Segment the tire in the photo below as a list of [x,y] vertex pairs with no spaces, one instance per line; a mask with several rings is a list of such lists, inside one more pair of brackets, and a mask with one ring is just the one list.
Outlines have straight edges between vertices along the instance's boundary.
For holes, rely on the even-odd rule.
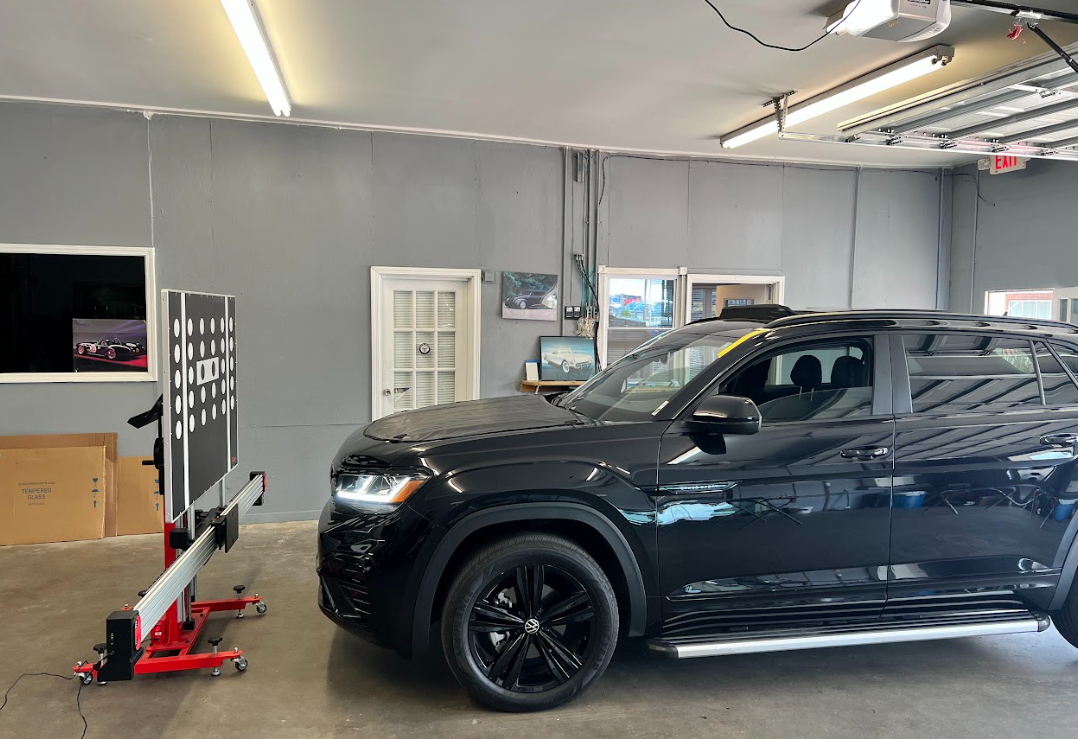
[[115,360],[117,357],[117,353],[115,349],[110,347],[107,351],[107,357],[111,360]]
[[81,345],[77,347],[77,353],[80,355],[84,355],[86,351],[85,347]]
[[527,309],[528,306],[526,301],[522,299],[517,299],[514,303],[516,309],[521,310]]
[[565,374],[569,374],[570,370],[570,366],[567,360],[563,360],[561,364],[562,369]]
[[1078,587],[1078,583],[1072,583],[1069,593],[1062,607],[1058,610],[1050,613],[1051,619],[1057,630],[1071,645],[1078,647]]
[[[548,534],[531,533],[512,536],[492,544],[472,555],[459,570],[449,591],[442,615],[442,646],[451,671],[475,701],[499,711],[526,712],[548,709],[571,701],[593,684],[606,670],[617,643],[619,620],[617,601],[609,580],[597,562],[580,546],[564,538]],[[522,602],[517,592],[531,590],[538,581],[543,583],[538,607],[532,611],[530,595]],[[492,628],[505,625],[505,632]]]

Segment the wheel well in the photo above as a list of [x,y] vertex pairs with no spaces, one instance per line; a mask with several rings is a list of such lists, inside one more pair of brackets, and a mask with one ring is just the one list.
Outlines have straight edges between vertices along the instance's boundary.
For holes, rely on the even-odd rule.
[[465,538],[453,553],[440,577],[431,612],[431,622],[439,622],[447,593],[456,574],[468,557],[489,544],[516,534],[538,532],[561,535],[582,547],[597,561],[610,581],[617,599],[621,633],[625,633],[629,626],[631,603],[625,574],[614,551],[604,537],[588,524],[578,521],[558,519],[540,519],[538,520],[516,521],[495,524],[479,529]]

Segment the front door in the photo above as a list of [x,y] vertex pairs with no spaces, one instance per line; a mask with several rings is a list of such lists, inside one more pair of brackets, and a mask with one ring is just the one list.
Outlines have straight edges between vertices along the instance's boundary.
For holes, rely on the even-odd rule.
[[1078,494],[1078,387],[1055,356],[1078,368],[1078,356],[1072,348],[1023,338],[971,333],[928,332],[895,336],[892,343],[895,365],[896,458],[889,607],[899,608],[910,599],[931,596],[941,604],[960,598],[965,602],[1019,598],[1046,609],[1073,533],[1071,523]]
[[778,628],[795,620],[878,616],[884,603],[888,549],[893,434],[887,345],[868,335],[797,342],[750,359],[717,387],[717,393],[749,397],[761,408],[762,430],[751,436],[701,434],[676,421],[662,439],[657,503],[659,563],[665,636],[700,635],[741,628]]
[[479,283],[468,276],[459,276],[449,270],[444,276],[434,273],[420,276],[375,272],[375,302],[372,325],[372,342],[376,342],[373,382],[374,387],[372,415],[377,418],[400,411],[477,398],[476,379],[478,371],[475,348],[478,304],[472,288]]

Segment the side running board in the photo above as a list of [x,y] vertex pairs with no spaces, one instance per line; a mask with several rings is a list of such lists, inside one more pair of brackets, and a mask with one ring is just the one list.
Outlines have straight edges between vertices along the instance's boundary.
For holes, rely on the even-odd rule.
[[881,627],[854,627],[849,630],[814,634],[810,631],[776,633],[770,632],[727,634],[717,638],[697,637],[693,638],[649,639],[647,643],[650,649],[676,659],[834,647],[920,641],[976,636],[1040,632],[1047,629],[1050,624],[1049,618],[1042,614],[1027,613],[1024,617],[987,622],[936,624],[894,624]]

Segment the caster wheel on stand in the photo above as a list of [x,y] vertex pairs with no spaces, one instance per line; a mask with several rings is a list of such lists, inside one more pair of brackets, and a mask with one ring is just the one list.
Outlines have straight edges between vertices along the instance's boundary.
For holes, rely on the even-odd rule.
[[242,672],[246,671],[248,664],[247,659],[240,657],[234,660],[235,667],[237,671]]
[[264,615],[268,609],[267,605],[263,602],[260,602],[255,605],[256,612],[260,615]]
[[84,673],[80,673],[79,678],[83,685],[90,685],[93,681],[93,674],[88,672]]

